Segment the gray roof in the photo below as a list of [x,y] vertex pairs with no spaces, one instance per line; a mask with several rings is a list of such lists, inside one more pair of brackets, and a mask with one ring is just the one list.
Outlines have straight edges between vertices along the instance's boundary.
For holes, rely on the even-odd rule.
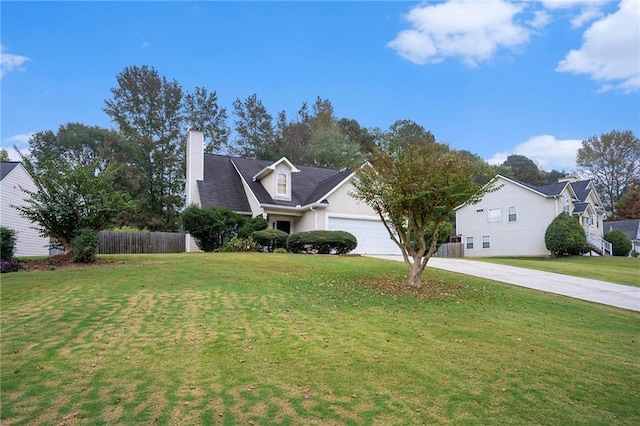
[[4,179],[20,162],[0,162],[0,180]]
[[606,233],[615,230],[619,230],[623,232],[628,238],[632,240],[636,240],[640,239],[640,219],[626,219],[628,220],[612,221],[604,221],[604,232]]
[[352,173],[347,170],[343,171],[313,167],[295,166],[301,171],[291,174],[291,200],[274,200],[259,181],[253,181],[253,177],[266,167],[272,165],[273,161],[250,159],[212,154],[204,154],[204,179],[198,183],[201,202],[203,206],[223,206],[237,212],[250,212],[251,209],[242,184],[243,179],[256,197],[259,203],[292,207],[313,203],[321,200],[327,193]]
[[571,185],[579,200],[583,202],[587,199],[588,196],[591,191],[590,187],[589,189],[590,180],[583,180],[585,181],[572,182]]
[[574,208],[573,213],[575,214],[579,214],[585,212],[590,204],[585,202],[578,202],[574,204]]

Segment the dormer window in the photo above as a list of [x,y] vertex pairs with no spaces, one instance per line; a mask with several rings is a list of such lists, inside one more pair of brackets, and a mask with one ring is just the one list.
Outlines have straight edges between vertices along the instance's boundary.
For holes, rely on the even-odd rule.
[[289,181],[289,177],[287,173],[281,171],[277,173],[277,177],[276,190],[277,197],[288,197],[289,192],[288,189]]

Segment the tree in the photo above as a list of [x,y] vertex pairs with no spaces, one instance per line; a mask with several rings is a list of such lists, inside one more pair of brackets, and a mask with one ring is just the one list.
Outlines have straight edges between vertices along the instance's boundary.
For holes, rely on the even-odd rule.
[[640,219],[640,178],[636,178],[631,181],[627,189],[619,200],[615,205],[615,215],[611,220]]
[[338,120],[337,124],[343,134],[346,135],[351,142],[355,143],[360,147],[360,151],[365,155],[373,153],[375,146],[375,135],[366,128],[361,127],[357,121],[353,119],[341,118],[343,119]]
[[632,244],[630,239],[620,230],[614,230],[609,232],[604,235],[604,239],[612,244],[612,256],[628,256],[632,248]]
[[514,155],[516,154],[508,156],[506,161],[501,166],[508,171],[506,176],[527,183],[534,185],[542,185],[545,183],[538,167],[534,161],[523,155]]
[[599,137],[594,136],[582,141],[582,146],[577,153],[576,164],[585,172],[591,176],[604,204],[607,211],[611,214],[615,214],[615,204],[634,178],[640,178],[640,140],[630,131],[618,131],[614,130],[609,133],[603,134]]
[[553,256],[574,255],[579,255],[588,251],[588,247],[586,237],[584,230],[576,218],[565,213],[560,213],[551,223],[547,228],[545,235],[545,242],[546,248],[550,251]]
[[182,89],[176,80],[170,81],[160,75],[154,68],[133,66],[125,68],[117,77],[118,87],[111,89],[112,99],[105,100],[105,111],[117,125],[129,142],[131,150],[128,162],[129,169],[136,173],[133,177],[139,189],[135,195],[139,203],[138,207],[139,215],[134,219],[139,228],[147,226],[151,229],[175,230],[178,226],[178,209],[183,205],[184,179],[184,154],[182,102]]
[[0,161],[3,162],[9,162],[10,160],[8,152],[6,149],[2,148],[1,150],[0,148]]
[[62,158],[54,160],[48,159],[40,161],[36,167],[30,159],[20,154],[23,164],[33,179],[36,186],[36,191],[23,190],[28,197],[24,206],[13,206],[22,216],[39,225],[40,235],[55,238],[62,246],[65,253],[73,253],[72,240],[82,228],[87,228],[96,231],[103,230],[122,214],[132,207],[128,194],[112,189],[117,168],[111,164],[101,171],[96,171],[101,159],[97,159],[92,163],[84,165]]
[[277,159],[273,153],[277,151],[276,134],[273,124],[273,119],[255,93],[244,100],[236,99],[233,103],[234,112],[237,118],[235,122],[235,128],[237,136],[230,150],[234,155],[249,158],[273,160]]
[[340,169],[352,167],[361,164],[364,158],[358,145],[352,142],[336,128],[313,131],[310,141],[307,164],[319,167]]
[[378,144],[382,149],[391,150],[403,149],[408,148],[414,145],[421,145],[435,142],[435,138],[433,134],[422,126],[411,120],[404,119],[395,121],[386,132],[382,132],[379,136]]
[[417,139],[414,131],[403,136],[399,135],[388,144],[389,149],[377,149],[371,158],[371,167],[364,165],[356,174],[354,198],[370,205],[379,215],[391,238],[401,250],[405,263],[410,271],[409,286],[420,289],[422,272],[437,248],[440,228],[449,221],[455,207],[467,202],[477,203],[484,194],[492,190],[492,185],[481,186],[473,181],[478,174],[477,163],[462,153],[451,149],[446,145],[429,140],[430,132],[420,131]]
[[227,118],[226,108],[217,106],[217,92],[208,93],[205,87],[196,87],[193,93],[186,93],[184,100],[185,118],[188,126],[195,127],[201,130],[207,143],[204,152],[211,153],[219,151],[222,147],[227,145],[230,132],[230,130],[226,122]]

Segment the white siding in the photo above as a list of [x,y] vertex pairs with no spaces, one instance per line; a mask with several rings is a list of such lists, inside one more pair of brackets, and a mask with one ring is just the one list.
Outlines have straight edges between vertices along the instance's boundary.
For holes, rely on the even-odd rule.
[[[505,184],[500,190],[486,195],[481,202],[475,205],[465,205],[456,211],[456,232],[462,236],[462,241],[466,243],[466,237],[473,237],[474,243],[474,249],[465,249],[465,257],[504,256],[543,256],[549,254],[544,242],[544,235],[548,226],[562,209],[562,201],[557,202],[553,198],[548,198],[503,179],[499,179],[496,185]],[[488,214],[490,208],[501,208],[501,221],[489,222]],[[510,206],[516,206],[517,220],[509,223],[509,210]],[[482,248],[483,236],[488,236],[490,240],[490,248]]]
[[27,196],[20,188],[24,188],[31,191],[35,191],[36,187],[26,170],[20,163],[0,182],[1,211],[0,209],[0,224],[5,227],[15,230],[17,239],[16,249],[14,255],[18,257],[23,256],[49,256],[49,239],[41,237],[38,231],[32,228],[36,225],[23,218],[17,210],[11,207],[11,205],[26,205],[24,200]]
[[[203,180],[204,170],[204,139],[202,131],[190,130],[187,135],[186,175],[186,196],[185,205],[189,206],[193,204],[201,206],[197,182],[199,180]],[[200,252],[194,239],[187,233],[185,237],[186,252]]]

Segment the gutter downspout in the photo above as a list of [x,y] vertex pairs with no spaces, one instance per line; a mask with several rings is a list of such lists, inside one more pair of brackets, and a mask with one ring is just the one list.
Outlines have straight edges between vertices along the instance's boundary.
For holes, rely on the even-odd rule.
[[313,206],[310,206],[310,211],[313,211],[315,215],[315,230],[318,230],[318,214],[317,210],[315,210]]

